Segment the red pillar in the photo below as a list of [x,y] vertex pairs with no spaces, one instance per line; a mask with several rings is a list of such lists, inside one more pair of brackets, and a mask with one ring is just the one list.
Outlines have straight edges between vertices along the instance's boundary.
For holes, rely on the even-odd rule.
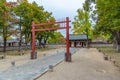
[[35,47],[35,24],[36,23],[32,22],[32,50],[31,55],[31,59],[34,59]]
[[66,55],[65,53],[66,57],[65,55],[66,61],[66,62],[70,62],[71,60],[71,55],[69,49],[70,44],[69,41],[69,19],[70,18],[66,17]]

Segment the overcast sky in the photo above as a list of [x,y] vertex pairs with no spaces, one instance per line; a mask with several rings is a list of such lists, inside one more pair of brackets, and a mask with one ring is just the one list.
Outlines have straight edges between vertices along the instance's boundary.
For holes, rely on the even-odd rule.
[[36,1],[38,5],[42,5],[45,9],[46,10],[52,12],[54,17],[57,19],[65,18],[66,17],[70,17],[70,19],[72,19],[73,21],[73,19],[76,14],[77,9],[82,7],[82,5],[84,1],[85,0],[29,0],[30,2],[35,1]]
[[[72,22],[74,18],[74,15],[75,17],[77,13],[76,12],[78,8],[82,8],[82,4],[83,4],[85,0],[29,0],[27,1],[31,2],[35,1],[38,5],[42,5],[44,8],[46,10],[50,12],[52,12],[53,16],[57,19],[55,20],[60,19],[62,19],[66,17],[69,17],[71,20]],[[15,0],[6,0],[9,1],[17,1]],[[62,33],[65,34],[64,30]]]

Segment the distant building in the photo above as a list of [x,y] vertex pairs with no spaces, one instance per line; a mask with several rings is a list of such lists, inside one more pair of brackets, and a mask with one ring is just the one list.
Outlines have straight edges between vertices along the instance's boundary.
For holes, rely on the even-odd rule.
[[[18,46],[19,44],[19,40],[17,39],[11,39],[6,41],[6,46]],[[0,38],[0,46],[4,46],[4,42],[2,38]]]
[[[6,46],[18,46],[19,44],[19,40],[7,40],[6,42]],[[4,40],[0,41],[0,46],[3,46],[4,42],[2,41]]]
[[[71,34],[69,35],[70,47],[74,46],[72,47],[86,47],[87,41],[87,35],[85,34],[79,35],[75,35]],[[90,43],[90,41],[92,40],[88,39],[89,43]]]

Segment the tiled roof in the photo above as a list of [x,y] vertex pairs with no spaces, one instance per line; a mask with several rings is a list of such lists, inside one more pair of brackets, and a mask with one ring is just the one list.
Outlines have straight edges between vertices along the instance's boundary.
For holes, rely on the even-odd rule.
[[[12,39],[14,40],[7,40],[7,43],[18,42],[20,41],[16,39]],[[3,40],[0,40],[0,43],[3,43]]]
[[69,36],[69,40],[86,40],[87,39],[87,35],[83,34],[84,35],[74,35],[70,34]]

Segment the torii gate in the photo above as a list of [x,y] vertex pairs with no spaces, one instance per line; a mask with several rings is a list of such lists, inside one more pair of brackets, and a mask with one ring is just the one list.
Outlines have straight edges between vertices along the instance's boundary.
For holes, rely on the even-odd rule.
[[[39,31],[43,31],[54,30],[62,29],[66,29],[66,47],[65,60],[67,62],[71,62],[71,54],[69,50],[70,45],[69,40],[69,27],[70,29],[69,25],[69,21],[70,23],[69,16],[68,18],[67,16],[65,21],[55,22],[50,22],[46,23],[34,24],[36,23],[32,22],[32,46],[31,59],[35,59],[35,32]],[[55,24],[61,24],[62,23],[66,23],[66,25],[62,27],[54,28],[49,28],[39,29],[35,29],[36,26],[41,26]]]

